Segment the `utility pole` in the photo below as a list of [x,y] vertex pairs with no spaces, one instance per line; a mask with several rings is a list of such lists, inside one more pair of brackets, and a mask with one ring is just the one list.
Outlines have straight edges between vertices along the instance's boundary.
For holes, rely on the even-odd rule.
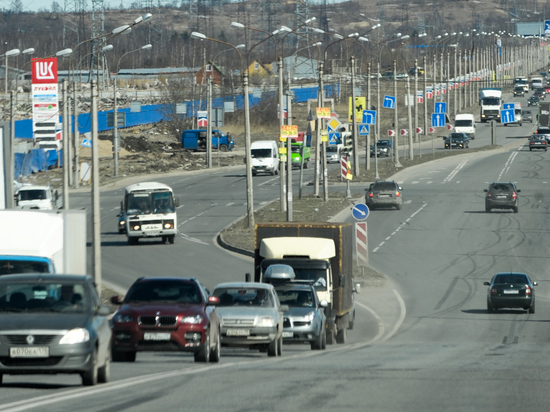
[[67,80],[65,78],[62,83],[62,105],[63,103],[62,114],[63,122],[62,129],[63,139],[62,143],[63,155],[63,209],[65,210],[69,209],[69,177],[70,169],[69,152],[70,140],[69,136],[68,123]]
[[[279,145],[283,147],[285,146],[282,143],[281,134],[284,123],[284,102],[283,79],[283,61],[281,56],[278,60],[279,84]],[[287,209],[286,188],[286,180],[285,167],[284,162],[280,162],[280,210],[285,213]],[[281,160],[285,157],[281,156]],[[289,154],[287,152],[287,159]]]
[[351,66],[351,76],[352,98],[352,136],[353,166],[353,175],[359,176],[359,161],[358,138],[357,111],[355,105],[356,100],[355,91],[355,57],[351,56],[350,60]]
[[[208,76],[208,81],[207,85],[208,89],[207,110],[207,130],[206,147],[206,151],[207,159],[206,160],[207,168],[212,168],[212,124],[213,120],[212,109],[212,75]],[[219,137],[218,140],[218,151],[219,149]],[[244,96],[246,100],[249,96]]]

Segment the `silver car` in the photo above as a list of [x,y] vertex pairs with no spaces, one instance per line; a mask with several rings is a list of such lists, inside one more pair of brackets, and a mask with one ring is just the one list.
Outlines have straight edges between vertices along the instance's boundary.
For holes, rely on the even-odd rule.
[[290,343],[309,343],[312,350],[319,350],[326,349],[326,335],[325,328],[326,318],[324,309],[328,306],[326,301],[319,302],[314,288],[309,284],[303,284],[289,282],[281,284],[275,285],[275,289],[279,297],[280,303],[289,305],[289,310],[284,313],[284,319],[283,340],[285,344]]
[[110,352],[111,330],[107,319],[111,312],[110,306],[102,306],[91,277],[86,275],[22,274],[0,276],[0,385],[3,375],[38,374],[80,374],[84,385],[93,385],[99,382],[104,383],[109,381],[111,350]]
[[289,310],[288,305],[281,305],[272,285],[263,283],[245,282],[237,282],[235,283],[224,283],[217,286],[211,294],[220,299],[217,310],[220,321],[220,333],[222,346],[246,347],[267,351],[268,356],[282,356],[283,334],[283,313]]

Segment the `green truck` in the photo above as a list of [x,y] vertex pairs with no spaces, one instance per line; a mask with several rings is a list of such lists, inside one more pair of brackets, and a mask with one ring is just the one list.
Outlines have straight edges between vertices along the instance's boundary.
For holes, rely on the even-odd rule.
[[[293,168],[301,168],[308,169],[311,156],[311,135],[304,132],[298,132],[298,138],[291,138],[291,160]],[[305,145],[303,144],[305,139]]]

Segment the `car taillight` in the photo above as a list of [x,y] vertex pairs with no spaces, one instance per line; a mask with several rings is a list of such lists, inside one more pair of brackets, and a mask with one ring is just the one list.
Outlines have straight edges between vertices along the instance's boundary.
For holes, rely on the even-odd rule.
[[496,287],[491,288],[491,292],[490,290],[491,295],[497,295],[497,291]]
[[487,192],[487,196],[488,198],[492,197],[490,192]]
[[369,193],[369,197],[373,197],[373,193],[371,193],[373,192]]
[[532,291],[530,287],[528,286],[526,286],[526,289],[525,294],[527,295],[531,295],[532,293]]
[[400,197],[400,193],[398,190],[396,193],[397,198],[398,197]]
[[517,193],[515,192],[513,192],[512,197],[513,199],[517,199]]

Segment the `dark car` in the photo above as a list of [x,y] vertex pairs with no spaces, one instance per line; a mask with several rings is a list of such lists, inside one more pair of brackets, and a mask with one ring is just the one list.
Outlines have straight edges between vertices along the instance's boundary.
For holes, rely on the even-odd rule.
[[218,298],[210,297],[206,289],[195,278],[141,278],[135,281],[126,294],[123,300],[118,296],[111,297],[111,303],[122,305],[112,319],[113,340],[112,345],[112,359],[117,362],[135,362],[137,351],[172,351],[193,352],[195,362],[218,362],[220,358],[220,322],[215,307],[219,302]]
[[524,96],[525,92],[523,87],[521,86],[516,86],[514,89],[514,96]]
[[540,97],[536,96],[532,95],[534,96],[529,97],[528,102],[528,106],[537,106],[540,102]]
[[398,210],[401,209],[403,201],[401,192],[403,189],[394,181],[377,181],[379,182],[372,183],[366,191],[365,198],[365,202],[370,209],[387,206],[394,207]]
[[376,150],[375,148],[375,144],[372,144],[370,148],[370,157],[380,157],[385,156],[383,157],[388,157],[391,155],[392,141],[390,140],[379,140],[376,144]]
[[491,210],[495,208],[504,209],[512,209],[514,213],[518,213],[518,202],[519,204],[518,194],[522,190],[517,189],[514,183],[510,182],[494,182],[490,184],[488,189],[484,189],[486,196],[485,206],[486,212],[491,212]]
[[390,72],[386,72],[382,73],[381,78],[382,79],[393,80],[394,76],[394,72],[388,71]]
[[541,135],[550,136],[550,127],[544,126],[539,126],[536,131],[535,134],[537,135]]
[[527,122],[528,121],[531,123],[533,123],[533,116],[531,111],[529,110],[522,110],[521,115],[522,113],[522,120]]
[[[533,97],[537,97],[541,100],[545,100],[545,93],[539,90],[536,90],[533,94],[532,98]],[[528,102],[528,104],[530,100],[529,98]]]
[[104,383],[109,381],[111,353],[110,349],[111,333],[108,317],[111,313],[110,307],[102,305],[91,277],[86,275],[48,274],[34,274],[6,275],[0,277],[0,385],[3,375],[38,374],[80,374],[84,385],[94,385],[98,382]]
[[548,139],[546,135],[540,135],[534,134],[529,140],[529,149],[530,151],[535,150],[544,150],[546,153],[548,144]]
[[274,285],[277,294],[282,305],[289,305],[289,310],[284,313],[283,334],[282,333],[284,345],[291,343],[309,343],[312,350],[319,350],[326,349],[326,337],[325,324],[326,322],[325,309],[328,305],[326,301],[319,302],[315,289],[311,284],[303,284],[288,282],[284,282],[286,283]]
[[522,308],[526,310],[530,313],[535,313],[535,292],[534,287],[538,285],[537,282],[532,281],[527,274],[510,272],[511,273],[496,273],[491,282],[484,282],[484,285],[489,286],[487,297],[487,311],[491,313],[500,308]]
[[469,147],[469,140],[468,136],[464,133],[458,132],[454,132],[449,135],[445,140],[445,148],[453,147],[465,149]]

